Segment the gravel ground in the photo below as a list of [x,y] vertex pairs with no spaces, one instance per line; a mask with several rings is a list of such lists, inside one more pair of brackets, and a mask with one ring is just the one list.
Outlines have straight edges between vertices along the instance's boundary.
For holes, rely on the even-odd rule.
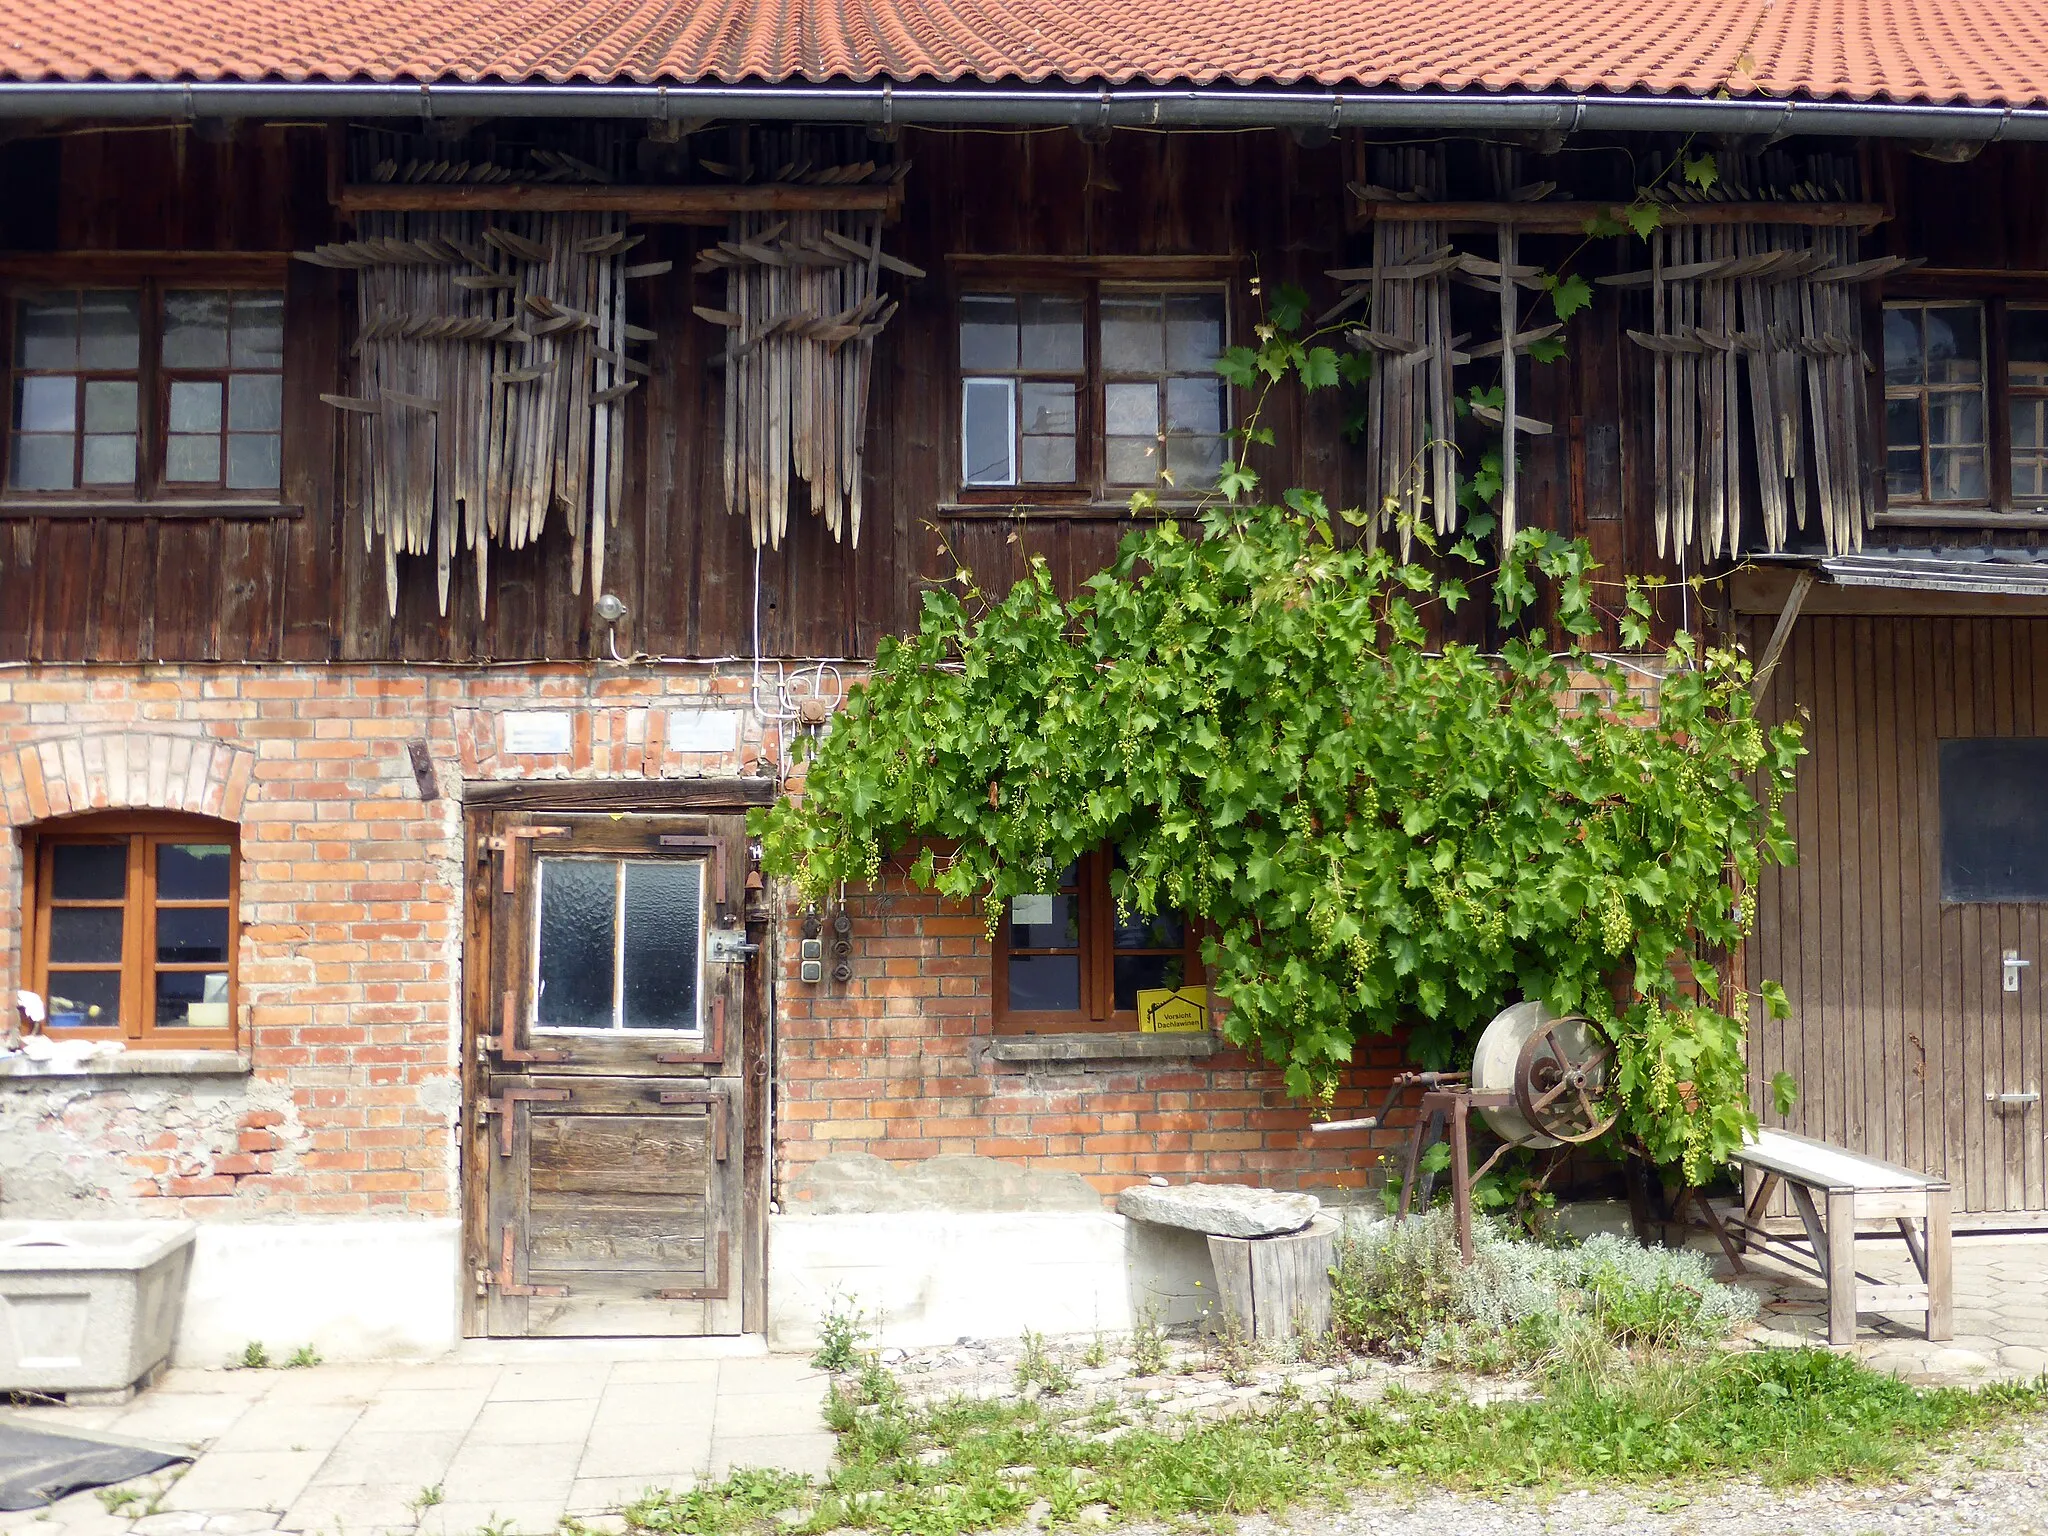
[[2003,1536],[2041,1536],[2048,1531],[2048,1424],[2029,1425],[2014,1444],[1985,1443],[1976,1454],[1951,1457],[1912,1482],[1895,1484],[1818,1484],[1783,1491],[1748,1482],[1706,1491],[1639,1488],[1577,1492],[1555,1496],[1487,1498],[1447,1493],[1377,1499],[1363,1494],[1344,1512],[1298,1510],[1281,1520],[1251,1519],[1237,1527],[1242,1536],[1925,1536],[1929,1533],[1996,1532]]

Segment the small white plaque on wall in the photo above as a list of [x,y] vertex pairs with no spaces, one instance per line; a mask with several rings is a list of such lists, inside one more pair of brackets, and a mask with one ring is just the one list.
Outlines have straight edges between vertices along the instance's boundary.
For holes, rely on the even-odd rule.
[[723,753],[732,751],[738,746],[740,737],[740,714],[736,710],[701,708],[669,710],[666,725],[667,745],[671,751],[687,753]]
[[513,754],[555,755],[570,753],[572,745],[572,716],[566,711],[522,710],[505,712],[502,717],[502,751]]

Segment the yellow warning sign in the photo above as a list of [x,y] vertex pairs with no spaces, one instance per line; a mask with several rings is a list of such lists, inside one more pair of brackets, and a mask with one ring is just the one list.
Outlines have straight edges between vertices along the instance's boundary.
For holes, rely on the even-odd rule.
[[1143,989],[1136,993],[1140,1030],[1149,1033],[1198,1032],[1210,1028],[1206,987],[1189,987],[1178,989]]

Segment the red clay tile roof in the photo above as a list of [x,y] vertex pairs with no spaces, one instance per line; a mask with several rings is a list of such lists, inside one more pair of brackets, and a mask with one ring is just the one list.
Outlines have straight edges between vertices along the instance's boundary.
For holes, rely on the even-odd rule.
[[0,80],[717,81],[851,80],[1180,82],[1504,90],[1511,89],[1799,96],[2021,106],[2048,102],[2048,4],[2041,0],[0,0]]

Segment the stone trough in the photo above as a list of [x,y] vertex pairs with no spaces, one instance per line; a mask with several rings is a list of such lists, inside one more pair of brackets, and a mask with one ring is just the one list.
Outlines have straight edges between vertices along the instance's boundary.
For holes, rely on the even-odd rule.
[[1127,1218],[1206,1234],[1224,1320],[1247,1337],[1275,1342],[1299,1336],[1316,1337],[1330,1327],[1330,1275],[1339,1223],[1320,1212],[1320,1201],[1312,1195],[1235,1185],[1192,1183],[1176,1186],[1149,1184],[1129,1186],[1118,1195],[1118,1211]]

